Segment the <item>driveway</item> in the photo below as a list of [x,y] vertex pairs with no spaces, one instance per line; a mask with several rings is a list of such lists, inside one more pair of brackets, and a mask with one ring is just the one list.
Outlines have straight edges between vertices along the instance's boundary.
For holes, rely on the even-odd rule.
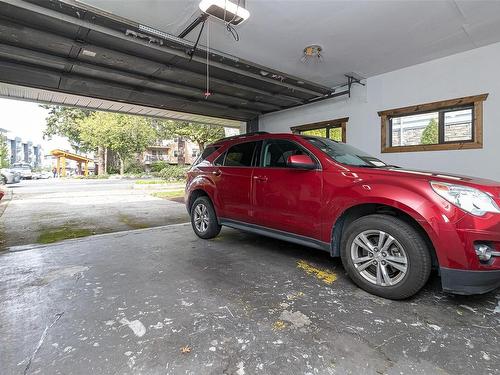
[[[60,237],[77,237],[104,233],[161,226],[189,221],[184,205],[168,200],[153,197],[148,189],[134,189],[134,181],[126,180],[93,180],[49,179],[50,180],[24,181],[15,185],[8,185],[12,193],[12,199],[1,204],[6,207],[1,220],[0,229],[3,248],[56,241]],[[177,188],[182,188],[182,184],[176,184]],[[135,187],[151,187],[145,185]]]
[[428,285],[415,297],[406,301],[390,301],[370,295],[356,287],[345,275],[340,262],[319,251],[225,228],[216,239],[208,241],[197,239],[188,223],[157,228],[94,236],[19,252],[5,252],[0,255],[0,360],[3,374],[356,374],[498,374],[500,370],[500,315],[499,294],[463,297],[445,294],[439,290],[439,279],[434,275]]

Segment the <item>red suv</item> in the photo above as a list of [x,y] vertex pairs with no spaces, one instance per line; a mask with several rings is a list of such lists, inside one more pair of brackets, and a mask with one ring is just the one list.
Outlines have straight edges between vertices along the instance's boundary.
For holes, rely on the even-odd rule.
[[474,294],[488,292],[500,286],[500,183],[492,181],[425,171],[413,171],[389,165],[349,145],[324,138],[290,134],[271,134],[260,132],[223,139],[207,147],[197,162],[189,171],[186,189],[186,202],[194,232],[201,238],[208,239],[217,236],[223,225],[256,233],[327,251],[334,257],[340,256],[347,273],[356,284],[367,291],[386,298],[401,299],[414,295],[425,285],[432,268],[439,269],[443,290],[459,294]]

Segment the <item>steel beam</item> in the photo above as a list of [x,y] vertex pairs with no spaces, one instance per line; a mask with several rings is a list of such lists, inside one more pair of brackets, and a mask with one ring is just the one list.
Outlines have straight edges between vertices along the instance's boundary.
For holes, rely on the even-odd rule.
[[[49,40],[52,34],[27,27],[20,28],[17,24],[0,20],[2,27],[0,37],[6,44],[18,46],[23,43],[23,37],[20,33],[27,35],[35,34],[45,40]],[[211,77],[211,83],[240,90],[243,92],[252,92],[268,98],[290,102],[297,104],[303,103],[303,100],[279,94],[274,94],[258,89],[217,78]],[[109,55],[114,54],[118,54],[117,58],[124,60],[133,59],[141,61],[145,64],[155,64],[159,67],[164,67],[183,75],[188,75],[200,79],[205,80],[205,75],[170,65],[166,65],[161,62],[128,55],[122,52],[115,51],[108,48],[99,46],[98,48]],[[65,43],[68,47],[69,55],[76,59],[78,58],[78,52],[83,48],[88,50],[92,50],[93,46],[88,44],[79,43],[69,38],[58,36],[57,41],[61,44]],[[251,104],[265,106],[265,111],[280,110],[287,105],[279,105],[265,101],[257,101],[247,98],[243,98]],[[24,45],[25,49],[35,50],[40,50],[40,46],[34,44],[29,46]],[[190,88],[194,91],[198,92],[202,89],[184,84],[185,88]],[[235,98],[227,94],[217,93],[220,96]],[[94,65],[103,67],[106,65],[94,63]],[[55,51],[51,51],[47,56],[52,56]],[[170,84],[174,85],[179,84],[164,80]]]

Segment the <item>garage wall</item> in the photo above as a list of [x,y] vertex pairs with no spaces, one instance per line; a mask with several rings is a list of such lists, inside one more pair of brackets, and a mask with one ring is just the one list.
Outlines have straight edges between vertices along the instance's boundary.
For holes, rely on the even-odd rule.
[[[351,99],[332,99],[302,107],[265,115],[260,118],[260,130],[272,132],[290,132],[290,126],[345,117],[349,117],[347,128],[347,142],[372,154],[389,163],[405,167],[457,173],[500,180],[500,42],[488,46],[369,78],[366,88],[356,86]],[[484,149],[380,154],[380,120],[377,111],[472,95],[489,93],[489,97],[484,103]]]

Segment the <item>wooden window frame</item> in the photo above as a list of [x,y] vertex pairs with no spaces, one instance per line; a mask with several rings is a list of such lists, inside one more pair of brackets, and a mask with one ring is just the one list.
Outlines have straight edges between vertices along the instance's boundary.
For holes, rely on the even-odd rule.
[[[488,98],[488,93],[484,94],[466,97],[434,102],[388,110],[377,112],[381,120],[381,153],[407,152],[432,151],[470,149],[478,149],[483,148],[483,102]],[[400,146],[391,146],[391,128],[389,124],[390,119],[394,117],[400,117],[431,112],[439,112],[443,110],[450,110],[463,108],[464,107],[472,107],[473,122],[472,133],[472,140],[453,142],[454,141],[435,144]]]
[[325,121],[307,124],[302,125],[294,126],[290,128],[293,134],[300,134],[304,131],[321,129],[326,128],[326,134],[329,139],[329,133],[330,129],[335,128],[342,128],[342,142],[346,144],[346,128],[349,118],[350,117],[341,118]]

